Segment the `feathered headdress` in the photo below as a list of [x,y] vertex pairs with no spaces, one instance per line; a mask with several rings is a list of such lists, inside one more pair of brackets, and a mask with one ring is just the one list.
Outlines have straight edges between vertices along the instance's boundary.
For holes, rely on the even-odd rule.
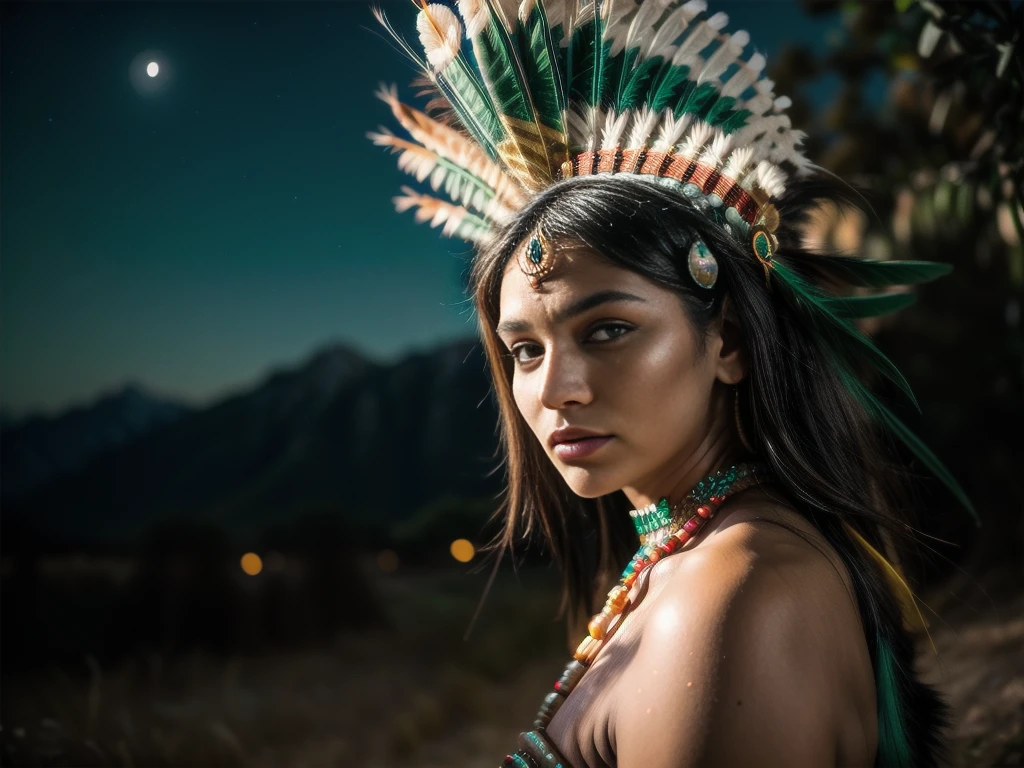
[[[399,154],[398,167],[429,185],[433,195],[407,188],[394,200],[399,211],[415,209],[417,220],[443,227],[444,234],[483,244],[537,193],[565,178],[595,174],[639,174],[677,190],[744,244],[818,333],[826,337],[852,394],[877,420],[902,440],[973,512],[969,499],[936,456],[863,385],[853,371],[865,359],[917,404],[907,382],[892,363],[854,326],[854,319],[882,315],[907,306],[914,298],[906,293],[842,296],[827,293],[776,257],[777,200],[790,182],[815,170],[799,149],[805,134],[792,128],[786,110],[791,100],[773,93],[774,83],[763,75],[766,61],[760,53],[744,54],[750,38],[746,31],[726,32],[726,14],[708,14],[705,0],[522,0],[457,0],[458,13],[445,4],[420,2],[417,23],[422,54],[397,33],[379,9],[373,12],[422,73],[421,81],[434,96],[426,110],[442,113],[436,118],[400,102],[394,86],[377,92],[411,138],[403,139],[383,128],[369,137]],[[875,289],[926,282],[948,273],[950,266],[931,262],[881,261],[822,256],[816,266],[833,284]]]

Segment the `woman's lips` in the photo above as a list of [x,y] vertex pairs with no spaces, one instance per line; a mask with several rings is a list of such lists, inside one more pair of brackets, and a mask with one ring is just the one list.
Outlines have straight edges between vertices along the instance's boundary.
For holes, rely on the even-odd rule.
[[559,443],[555,445],[553,450],[558,457],[564,461],[571,461],[588,457],[594,453],[611,440],[613,436],[609,436],[591,437],[568,441]]

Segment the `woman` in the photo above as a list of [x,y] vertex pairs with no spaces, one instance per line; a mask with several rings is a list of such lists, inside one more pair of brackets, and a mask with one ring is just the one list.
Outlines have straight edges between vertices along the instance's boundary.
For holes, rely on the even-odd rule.
[[[863,374],[879,374],[910,394],[897,369],[855,328],[854,320],[907,306],[909,294],[855,295],[851,289],[923,282],[947,271],[927,262],[870,262],[811,251],[803,242],[806,215],[822,202],[850,201],[805,159],[758,54],[742,58],[747,33],[725,34],[723,14],[708,15],[704,3],[526,3],[518,7],[476,2],[423,6],[416,23],[426,59],[388,27],[438,91],[439,121],[400,103],[394,90],[380,93],[413,142],[382,131],[370,137],[400,153],[400,167],[449,195],[451,202],[407,190],[396,205],[479,245],[470,281],[499,405],[508,480],[502,549],[538,527],[563,570],[570,612],[601,610],[506,766],[933,765],[941,760],[948,707],[913,673],[913,641],[906,627],[922,621],[906,585],[881,553],[906,534],[903,482],[884,437],[894,435],[964,498],[941,465],[866,387]],[[599,532],[597,558],[588,558],[585,536]]]

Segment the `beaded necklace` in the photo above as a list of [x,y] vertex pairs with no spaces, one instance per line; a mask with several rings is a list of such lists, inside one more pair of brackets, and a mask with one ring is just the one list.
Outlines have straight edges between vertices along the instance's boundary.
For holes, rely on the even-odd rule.
[[640,539],[640,547],[622,573],[618,583],[609,591],[605,606],[588,623],[588,634],[579,645],[572,659],[543,702],[533,723],[534,730],[519,734],[518,751],[505,757],[502,765],[517,768],[571,768],[546,736],[546,727],[593,662],[603,644],[620,624],[632,603],[628,593],[641,573],[659,560],[679,550],[686,542],[695,537],[704,524],[713,517],[726,498],[762,482],[768,473],[762,464],[739,464],[720,471],[702,481],[677,505],[671,507],[666,497],[640,510],[632,510],[630,514]]

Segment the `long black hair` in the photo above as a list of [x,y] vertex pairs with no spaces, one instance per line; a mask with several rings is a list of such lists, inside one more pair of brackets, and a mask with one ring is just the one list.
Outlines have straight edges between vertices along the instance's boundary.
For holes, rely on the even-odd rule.
[[[540,222],[549,239],[579,242],[614,264],[676,291],[699,337],[721,313],[727,298],[743,331],[750,369],[740,388],[741,415],[754,448],[771,469],[774,482],[788,504],[813,524],[839,555],[851,575],[879,689],[879,765],[906,760],[927,766],[938,762],[949,710],[932,689],[913,676],[914,642],[902,625],[900,605],[877,565],[846,529],[852,528],[875,549],[896,554],[910,546],[912,515],[907,479],[883,431],[850,390],[844,372],[834,365],[827,341],[771,282],[753,252],[686,196],[652,179],[629,175],[602,175],[567,179],[542,191],[477,255],[470,284],[498,401],[508,489],[500,511],[505,527],[493,546],[502,552],[538,527],[564,576],[563,608],[574,617],[594,610],[602,583],[628,560],[636,545],[635,531],[621,510],[629,506],[622,493],[586,500],[573,494],[530,433],[511,396],[512,364],[494,330],[498,322],[501,281],[508,259]],[[810,213],[824,201],[850,203],[852,193],[826,180],[796,182],[776,205],[780,214],[779,251],[789,269],[812,281],[823,277],[814,253],[805,247],[803,226]],[[694,238],[704,240],[719,264],[719,278],[712,292],[696,286],[689,275],[687,257]],[[578,544],[592,531],[598,531],[595,557]]]

